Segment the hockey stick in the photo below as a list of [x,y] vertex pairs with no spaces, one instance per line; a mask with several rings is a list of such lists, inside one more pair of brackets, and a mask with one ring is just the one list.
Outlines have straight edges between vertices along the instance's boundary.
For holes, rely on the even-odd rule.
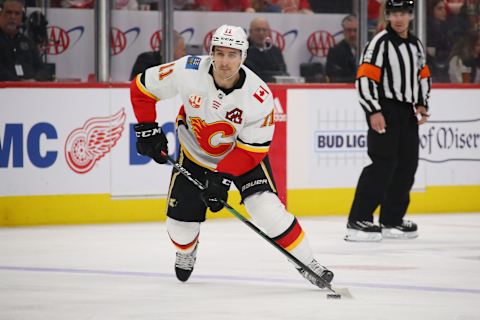
[[[218,199],[225,207],[227,210],[244,223],[256,233],[266,240],[278,250],[282,253],[290,260],[294,262],[300,267],[312,276],[326,288],[335,294],[335,296],[340,297],[340,294],[335,291],[332,287],[330,283],[327,282],[289,252],[278,244],[251,222],[235,209],[223,200]],[[170,164],[172,164],[177,171],[184,176],[201,190],[205,190],[206,188],[200,181],[193,177],[191,173],[186,169],[178,163],[173,160],[167,153],[161,152],[162,156],[166,158]]]

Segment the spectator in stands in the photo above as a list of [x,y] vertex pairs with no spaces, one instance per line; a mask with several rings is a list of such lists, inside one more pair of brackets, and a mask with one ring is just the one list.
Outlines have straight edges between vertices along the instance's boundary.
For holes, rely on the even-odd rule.
[[379,10],[383,1],[381,0],[368,0],[368,29],[376,29],[378,22],[379,18],[385,14]]
[[331,1],[313,0],[309,0],[309,4],[312,11],[316,13],[343,13],[347,14],[353,11],[353,4],[352,0],[339,0]]
[[174,10],[196,10],[195,0],[174,0],[173,3]]
[[282,13],[306,13],[310,14],[314,12],[310,9],[310,3],[306,0],[271,0],[273,4],[279,5]]
[[[62,0],[61,5],[62,7],[69,8],[74,8],[85,9],[90,8],[90,9],[94,7],[95,0]],[[115,0],[114,3],[114,9],[119,10],[138,10],[139,8],[137,0]]]
[[42,61],[36,45],[29,39],[19,32],[23,23],[24,15],[24,3],[20,0],[5,0],[0,6],[0,81],[23,81],[28,80],[32,81],[36,80],[43,81],[50,80],[51,76]]
[[[141,73],[148,68],[162,64],[166,62],[162,57],[160,52],[160,48],[156,49],[158,50],[144,52],[139,55],[136,60],[131,71],[130,80],[133,80],[137,74]],[[186,55],[185,44],[183,37],[179,33],[174,30],[174,50],[173,54],[174,56],[173,60],[176,60]]]
[[455,43],[461,38],[468,33],[470,25],[469,20],[467,14],[467,7],[465,4],[465,0],[446,0],[447,19],[448,31],[449,31],[448,36],[451,44]]
[[448,60],[452,44],[448,35],[449,33],[448,29],[446,5],[444,0],[429,0],[427,3],[427,58],[433,80],[439,82],[448,82]]
[[449,64],[449,75],[451,83],[480,83],[480,33],[476,32],[468,34],[456,43],[452,50],[451,57]]
[[273,4],[271,0],[252,0],[252,5],[256,13],[257,12],[271,12],[280,13],[282,10],[281,6],[277,4]]
[[274,75],[284,76],[288,75],[285,62],[281,50],[273,44],[271,37],[271,30],[268,21],[262,17],[256,17],[250,22],[249,37],[249,47],[247,53],[247,57],[244,64],[257,74],[264,82],[274,82]]
[[385,29],[387,24],[385,13],[386,7],[386,0],[382,0],[378,9],[379,11],[377,23],[376,27],[375,34]]
[[348,15],[342,20],[342,24],[344,39],[334,47],[329,50],[326,65],[326,73],[329,82],[346,83],[354,83],[357,67],[356,61],[357,41],[357,37],[358,21],[355,15]]
[[228,11],[249,12],[255,12],[255,10],[253,9],[251,0],[195,0],[197,10],[210,11]]

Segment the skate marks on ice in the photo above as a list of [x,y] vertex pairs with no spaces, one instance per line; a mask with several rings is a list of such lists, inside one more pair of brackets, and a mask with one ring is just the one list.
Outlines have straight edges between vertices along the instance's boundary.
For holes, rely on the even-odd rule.
[[202,245],[195,270],[188,283],[179,283],[174,276],[174,251],[166,234],[165,225],[161,223],[60,227],[16,228],[0,228],[0,319],[98,320],[149,319],[241,320],[334,319],[355,319],[360,314],[368,314],[370,320],[426,320],[479,320],[478,305],[480,294],[479,259],[464,259],[479,256],[480,232],[466,226],[480,224],[480,214],[459,215],[416,216],[411,219],[419,223],[421,234],[417,240],[397,242],[392,241],[371,245],[350,244],[342,240],[345,228],[344,217],[301,218],[317,259],[336,273],[332,284],[334,289],[346,287],[354,299],[327,300],[328,290],[320,290],[303,279],[285,258],[235,220],[211,220],[202,225]]

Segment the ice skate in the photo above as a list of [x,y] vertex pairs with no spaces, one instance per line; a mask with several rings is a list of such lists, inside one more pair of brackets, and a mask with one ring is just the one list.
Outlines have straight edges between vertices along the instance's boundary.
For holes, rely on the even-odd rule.
[[194,269],[194,265],[196,260],[196,255],[198,244],[197,244],[192,252],[188,253],[176,252],[175,271],[177,279],[185,283],[189,278]]
[[[334,276],[333,272],[332,272],[323,266],[321,265],[314,259],[314,260],[307,265],[310,269],[322,278],[326,283],[330,284]],[[302,268],[297,268],[298,272],[306,279],[312,283],[314,285],[319,287],[320,288],[326,288],[325,283],[317,279]]]
[[383,238],[394,239],[410,239],[418,237],[418,232],[417,234],[418,227],[413,221],[403,220],[401,224],[396,226],[386,225],[381,224],[381,230]]
[[344,238],[345,241],[360,242],[377,242],[382,240],[382,232],[380,227],[368,221],[356,221],[352,222],[347,222],[347,232]]

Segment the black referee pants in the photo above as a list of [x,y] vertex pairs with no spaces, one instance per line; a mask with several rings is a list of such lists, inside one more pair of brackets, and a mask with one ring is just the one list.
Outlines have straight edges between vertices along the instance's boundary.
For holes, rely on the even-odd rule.
[[419,149],[419,140],[417,119],[414,113],[412,105],[391,100],[382,100],[380,103],[382,107],[382,111],[387,125],[385,134],[379,134],[371,129],[368,117],[367,121],[369,125],[368,136],[368,154],[371,159],[372,163],[364,168],[360,176],[351,210],[349,216],[349,221],[373,221],[373,213],[377,207],[381,206],[379,222],[388,225],[400,225],[410,202],[409,194],[414,182],[415,173],[418,165]]

